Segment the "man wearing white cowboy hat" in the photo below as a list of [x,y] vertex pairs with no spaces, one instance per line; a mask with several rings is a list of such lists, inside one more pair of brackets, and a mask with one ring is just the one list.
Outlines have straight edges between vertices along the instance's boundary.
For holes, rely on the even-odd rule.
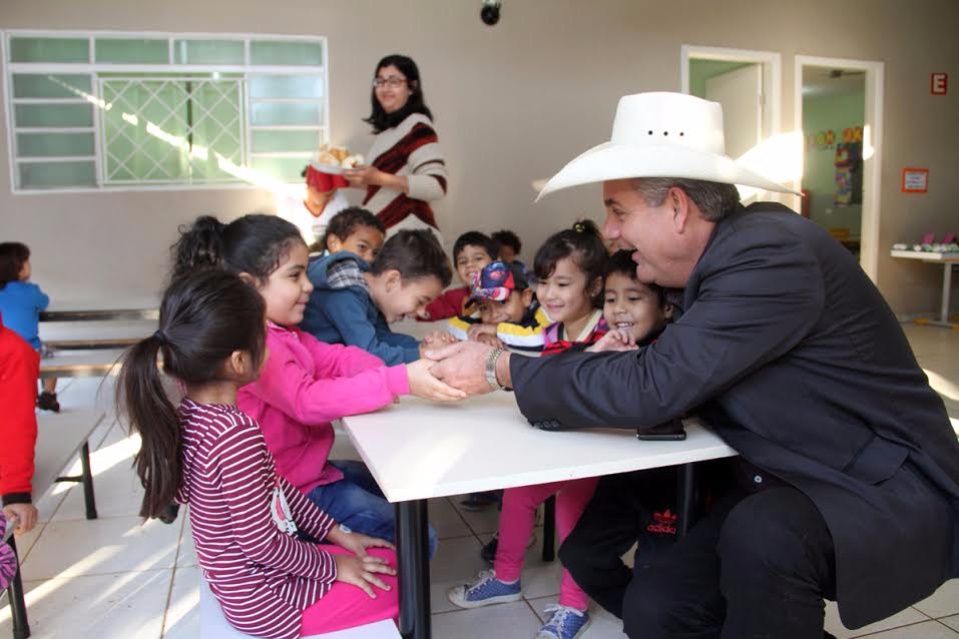
[[538,360],[502,353],[478,343],[463,343],[435,351],[434,375],[473,394],[500,386],[513,387],[520,410],[532,423],[564,428],[653,426],[694,410],[740,453],[737,478],[703,518],[665,551],[640,553],[622,603],[625,631],[630,637],[823,638],[823,599],[837,599],[842,622],[853,628],[881,619],[932,593],[943,581],[959,574],[959,544],[954,545],[959,512],[959,446],[941,399],[929,386],[893,313],[851,255],[822,229],[779,205],[764,203],[742,208],[735,184],[779,191],[787,189],[741,167],[724,154],[721,106],[685,94],[649,93],[621,98],[610,140],[575,158],[546,184],[541,195],[580,184],[602,182],[607,215],[603,233],[622,248],[634,248],[639,280],[682,289],[684,312],[650,347],[619,353],[574,353]]

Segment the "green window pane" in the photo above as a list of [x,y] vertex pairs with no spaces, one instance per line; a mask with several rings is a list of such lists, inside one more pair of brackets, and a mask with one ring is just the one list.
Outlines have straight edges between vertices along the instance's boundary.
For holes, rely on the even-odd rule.
[[17,157],[83,156],[93,155],[95,151],[94,133],[22,133],[17,135]]
[[302,182],[301,172],[310,159],[309,153],[300,158],[253,157],[251,160],[251,165],[253,169],[267,175],[288,182]]
[[85,63],[89,62],[89,39],[69,38],[17,37],[12,37],[10,41],[10,58],[12,62],[46,62]]
[[256,98],[322,98],[324,91],[323,79],[319,76],[306,76],[271,75],[267,76],[251,76],[249,83],[251,97]]
[[251,123],[256,126],[285,125],[319,125],[322,123],[321,104],[269,103],[253,103]]
[[288,152],[315,152],[319,145],[319,130],[285,131],[273,131],[253,130],[252,135],[252,153]]
[[15,126],[20,127],[89,127],[93,126],[92,104],[20,104],[15,106]]
[[176,64],[234,64],[241,65],[245,63],[244,56],[244,43],[240,41],[218,40],[174,40],[174,59]]
[[318,66],[323,64],[321,43],[316,42],[253,41],[251,45],[251,65],[300,65],[305,66],[309,65]]
[[167,64],[169,60],[167,40],[147,39],[128,39],[96,38],[95,43],[95,60],[99,63]]
[[25,189],[40,189],[64,187],[96,187],[96,171],[94,161],[68,162],[19,163],[19,187]]
[[92,81],[89,75],[22,74],[21,74],[13,74],[13,95],[17,98],[75,98],[92,92]]

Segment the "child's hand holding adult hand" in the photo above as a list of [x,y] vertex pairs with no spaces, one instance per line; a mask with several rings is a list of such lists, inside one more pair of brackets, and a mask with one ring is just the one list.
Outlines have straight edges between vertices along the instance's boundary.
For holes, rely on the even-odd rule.
[[377,599],[373,586],[385,591],[390,590],[390,586],[380,579],[377,574],[395,575],[397,571],[388,565],[385,559],[367,555],[361,558],[349,555],[343,555],[335,554],[334,558],[337,570],[337,581],[354,585],[365,591],[370,598]]
[[494,334],[481,334],[475,341],[492,346],[496,348],[505,348],[505,344]]
[[635,338],[632,334],[625,330],[621,329],[613,329],[608,332],[593,345],[585,349],[589,352],[620,351],[634,350],[638,349]]
[[430,370],[436,362],[428,359],[421,359],[406,365],[411,395],[434,401],[458,401],[466,398],[467,394],[440,381],[431,374]]
[[483,335],[491,335],[495,336],[497,332],[497,325],[493,324],[474,324],[468,329],[467,334],[469,339],[475,341],[482,341],[478,338]]
[[458,340],[453,335],[446,331],[434,331],[426,336],[423,341],[423,346],[421,346],[421,356],[427,347],[441,347],[450,344],[456,343]]

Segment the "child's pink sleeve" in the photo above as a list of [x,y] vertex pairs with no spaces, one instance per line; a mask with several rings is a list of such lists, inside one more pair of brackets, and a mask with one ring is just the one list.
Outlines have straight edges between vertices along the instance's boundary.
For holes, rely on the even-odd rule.
[[378,357],[358,347],[321,342],[312,335],[301,331],[297,331],[301,343],[309,352],[315,363],[314,375],[317,379],[333,377],[351,376],[364,371],[384,366],[384,362]]
[[279,410],[301,424],[308,425],[324,424],[344,416],[371,412],[389,404],[397,397],[409,393],[408,376],[404,365],[388,367],[382,364],[351,375],[320,377],[311,370],[306,370],[286,345],[277,340],[270,340],[270,353],[258,380],[245,388],[261,401]]

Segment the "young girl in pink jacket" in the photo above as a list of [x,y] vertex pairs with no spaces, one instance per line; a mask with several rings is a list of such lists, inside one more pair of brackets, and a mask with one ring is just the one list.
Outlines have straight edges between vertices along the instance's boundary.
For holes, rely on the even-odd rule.
[[[246,215],[226,225],[209,216],[200,217],[182,236],[175,247],[174,276],[204,267],[224,268],[237,274],[260,293],[266,307],[268,357],[258,380],[241,388],[236,399],[239,408],[258,422],[280,474],[319,507],[349,529],[379,538],[395,540],[394,508],[384,497],[363,463],[328,460],[335,436],[330,421],[349,415],[374,411],[407,394],[440,401],[465,398],[465,394],[434,379],[428,371],[434,362],[427,360],[387,367],[380,359],[354,347],[325,344],[297,328],[313,287],[307,277],[308,249],[294,224],[270,215]],[[430,550],[435,552],[436,534],[430,528]]]

